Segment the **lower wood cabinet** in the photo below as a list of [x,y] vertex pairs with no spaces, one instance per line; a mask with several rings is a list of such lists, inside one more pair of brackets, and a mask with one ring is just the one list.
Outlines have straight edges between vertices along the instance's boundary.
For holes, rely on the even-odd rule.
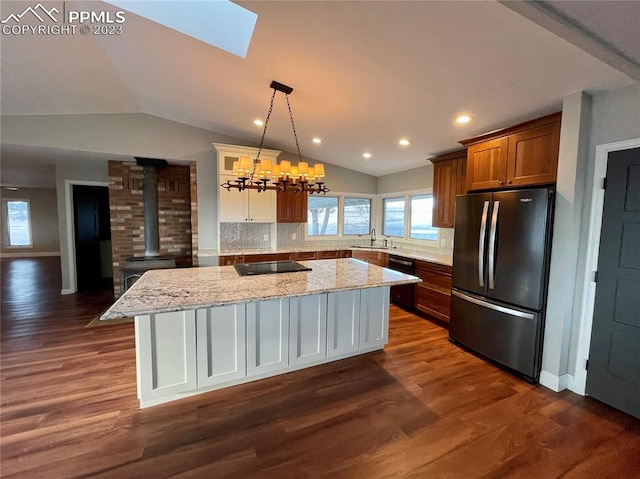
[[318,259],[317,256],[317,252],[315,251],[307,251],[305,252],[296,252],[295,255],[295,260],[314,260]]
[[293,259],[293,253],[261,253],[259,254],[244,255],[244,263],[264,262],[273,261],[287,261]]
[[378,266],[387,267],[388,265],[388,254],[380,251],[353,250],[351,257],[355,259],[359,259]]
[[451,290],[451,267],[429,262],[417,260],[416,263],[415,275],[421,278],[424,282],[418,283],[414,286],[414,308],[419,311],[427,314],[440,320],[448,323],[450,316]]

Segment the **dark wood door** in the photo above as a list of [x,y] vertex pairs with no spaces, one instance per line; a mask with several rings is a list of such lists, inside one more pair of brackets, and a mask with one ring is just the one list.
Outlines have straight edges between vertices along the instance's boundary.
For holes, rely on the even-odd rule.
[[106,281],[107,285],[109,280],[103,280],[101,256],[101,241],[110,239],[108,187],[73,185],[74,231],[76,266],[77,290],[82,291],[94,290],[103,286]]
[[640,419],[640,246],[640,153],[640,148],[611,152],[609,156],[598,267],[598,273],[586,391],[589,395]]

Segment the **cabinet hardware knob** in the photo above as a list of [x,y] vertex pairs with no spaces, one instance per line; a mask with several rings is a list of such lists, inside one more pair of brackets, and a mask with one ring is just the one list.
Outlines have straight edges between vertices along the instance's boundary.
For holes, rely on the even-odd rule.
[[508,184],[512,184],[513,183],[512,180],[508,180]]
[[505,183],[501,180],[499,180],[499,184],[502,185]]

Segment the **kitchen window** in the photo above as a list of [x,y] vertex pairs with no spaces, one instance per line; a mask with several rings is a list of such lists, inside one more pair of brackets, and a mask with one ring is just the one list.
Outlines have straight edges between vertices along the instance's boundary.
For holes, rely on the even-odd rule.
[[383,198],[383,223],[382,234],[386,236],[400,237],[400,238],[404,237],[405,225],[405,197],[400,197],[396,198]]
[[4,215],[6,223],[6,243],[8,247],[33,247],[32,240],[31,221],[29,200],[17,199],[13,200],[4,200]]
[[433,195],[429,193],[416,192],[416,194],[410,194],[387,197],[382,199],[382,235],[412,241],[438,241],[438,229],[432,226]]
[[324,196],[308,195],[307,238],[333,237],[334,239],[339,237],[369,235],[371,230],[372,206],[372,196],[358,196],[352,195]]
[[338,233],[338,208],[339,198],[326,196],[308,196],[308,209],[307,236],[336,236]]
[[437,241],[438,237],[438,230],[432,226],[433,199],[432,195],[417,195],[411,197],[411,209],[410,232],[410,238],[414,239],[429,240]]
[[344,197],[343,220],[343,235],[368,235],[371,230],[371,198],[366,198]]

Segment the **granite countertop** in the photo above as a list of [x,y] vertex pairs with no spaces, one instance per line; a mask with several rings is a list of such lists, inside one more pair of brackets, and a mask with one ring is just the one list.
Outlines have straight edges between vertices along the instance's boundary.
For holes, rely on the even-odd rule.
[[312,271],[250,276],[240,277],[233,266],[186,268],[148,271],[101,316],[102,320],[164,312],[187,310],[287,297],[303,296],[337,291],[416,283],[421,281],[419,278],[353,259],[330,259],[313,261],[299,261],[299,263],[311,267]]
[[326,245],[328,246],[292,247],[288,247],[260,249],[219,250],[219,256],[227,256],[249,254],[291,253],[309,251],[330,251],[341,250],[364,251],[377,251],[399,256],[450,266],[452,265],[452,256],[450,255],[433,253],[425,251],[405,248],[372,248],[368,246],[344,246]]

